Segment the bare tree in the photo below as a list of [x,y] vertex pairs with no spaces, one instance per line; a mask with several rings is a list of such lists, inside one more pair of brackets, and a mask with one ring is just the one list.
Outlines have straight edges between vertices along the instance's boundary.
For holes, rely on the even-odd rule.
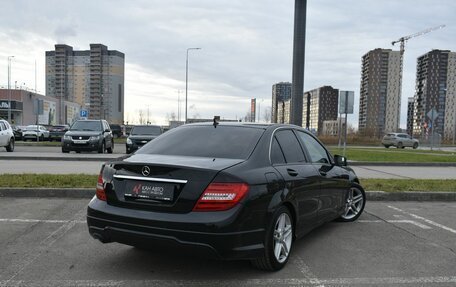
[[139,117],[139,122],[141,125],[145,123],[144,113],[142,109],[140,109],[138,113]]
[[168,113],[166,114],[166,118],[168,122],[168,123],[172,121],[176,121],[177,120],[177,116],[176,116],[175,112],[170,112],[172,113]]
[[269,123],[272,121],[272,112],[271,107],[267,107],[264,109],[263,116],[263,120],[264,122]]

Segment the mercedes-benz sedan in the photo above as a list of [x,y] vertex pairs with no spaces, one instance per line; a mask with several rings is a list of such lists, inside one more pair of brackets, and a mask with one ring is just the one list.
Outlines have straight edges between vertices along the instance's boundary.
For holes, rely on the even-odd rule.
[[354,221],[361,215],[365,204],[365,193],[352,169],[346,166],[346,158],[339,156],[332,156],[317,138],[300,127],[288,125],[268,125],[231,123],[182,125],[159,136],[132,155],[104,165],[99,175],[95,196],[88,205],[87,220],[90,235],[104,243],[117,242],[139,247],[158,246],[175,246],[186,247],[201,254],[208,254],[223,259],[248,259],[258,268],[269,270],[279,270],[287,263],[295,240],[321,224],[337,219],[341,221]]

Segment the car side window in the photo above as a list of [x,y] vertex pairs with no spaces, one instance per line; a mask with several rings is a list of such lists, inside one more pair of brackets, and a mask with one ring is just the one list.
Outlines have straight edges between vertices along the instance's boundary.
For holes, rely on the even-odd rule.
[[6,128],[3,122],[0,122],[0,131],[6,130]]
[[277,140],[283,152],[285,159],[287,163],[291,163],[306,162],[305,157],[297,138],[291,130],[278,130],[275,134]]
[[286,162],[285,159],[284,155],[280,146],[276,138],[277,137],[274,137],[272,142],[271,151],[271,160],[272,164],[282,164]]
[[330,163],[327,152],[326,151],[324,147],[314,138],[310,135],[304,132],[298,131],[297,132],[298,136],[300,137],[305,147],[309,153],[310,158],[312,163]]

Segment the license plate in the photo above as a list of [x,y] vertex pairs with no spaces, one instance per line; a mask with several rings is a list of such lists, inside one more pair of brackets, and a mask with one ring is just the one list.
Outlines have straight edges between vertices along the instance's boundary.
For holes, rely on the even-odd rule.
[[73,143],[76,144],[84,144],[88,142],[84,140],[83,140],[73,140]]
[[126,188],[125,197],[135,198],[140,199],[147,199],[168,201],[172,201],[174,196],[174,184],[170,184],[154,182],[142,181],[126,181]]

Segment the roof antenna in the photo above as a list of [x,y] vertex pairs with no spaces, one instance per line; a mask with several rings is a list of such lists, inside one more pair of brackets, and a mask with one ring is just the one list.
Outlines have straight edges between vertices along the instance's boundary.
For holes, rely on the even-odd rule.
[[220,120],[220,116],[214,116],[213,122],[214,128],[218,127],[216,126],[219,125]]

